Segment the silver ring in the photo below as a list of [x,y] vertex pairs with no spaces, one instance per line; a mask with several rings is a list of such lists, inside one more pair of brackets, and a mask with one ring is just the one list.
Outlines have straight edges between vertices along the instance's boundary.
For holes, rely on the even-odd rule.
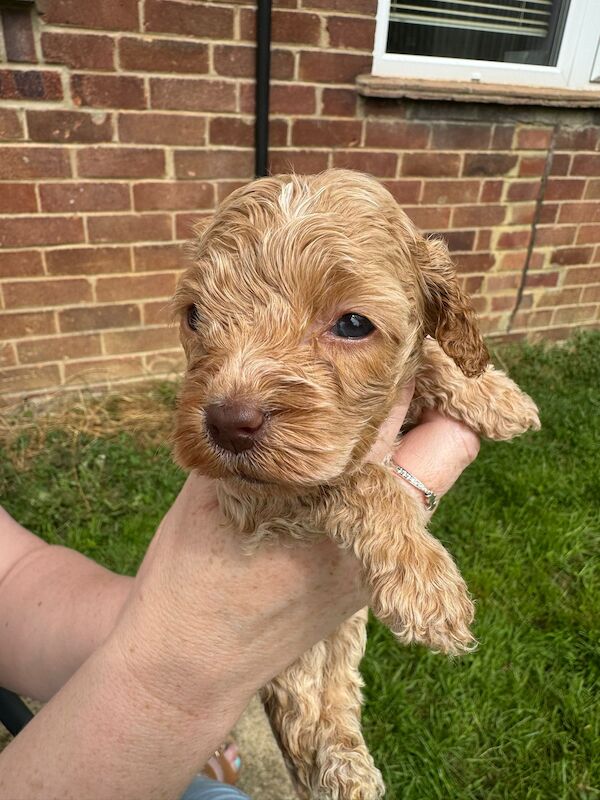
[[424,494],[428,511],[434,511],[438,504],[438,499],[434,492],[427,488],[423,483],[404,468],[395,464],[393,464],[394,471],[413,486]]

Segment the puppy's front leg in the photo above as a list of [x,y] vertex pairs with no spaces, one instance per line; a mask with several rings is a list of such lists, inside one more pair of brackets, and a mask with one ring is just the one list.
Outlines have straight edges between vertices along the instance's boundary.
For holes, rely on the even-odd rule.
[[404,643],[417,642],[448,653],[459,653],[473,648],[474,640],[469,628],[473,615],[473,605],[464,582],[451,556],[439,541],[429,534],[426,527],[427,513],[414,498],[405,492],[387,468],[368,464],[338,487],[328,487],[329,496],[323,505],[320,523],[328,534],[343,547],[352,548],[363,565],[366,583],[371,592],[371,609]]
[[489,365],[479,377],[466,377],[452,359],[447,356],[435,340],[427,338],[423,343],[423,358],[416,377],[415,395],[409,414],[416,421],[424,407],[436,408],[442,413],[460,420],[481,435],[493,440],[508,440],[530,429],[539,431],[540,425],[537,407],[531,398],[520,389],[504,372]]
[[384,793],[385,787],[364,742],[360,726],[361,690],[362,682],[358,668],[366,642],[366,608],[341,625],[334,634],[318,644],[263,689],[263,701],[287,763],[301,797],[307,800],[378,800]]

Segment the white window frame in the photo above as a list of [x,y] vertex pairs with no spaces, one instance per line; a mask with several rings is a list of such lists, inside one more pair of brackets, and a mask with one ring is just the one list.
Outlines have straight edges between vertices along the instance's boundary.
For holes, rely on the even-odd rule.
[[372,70],[373,75],[399,78],[488,83],[598,91],[600,79],[600,0],[571,0],[556,67],[477,60],[396,54],[386,52],[390,7],[390,0],[378,0],[378,7]]

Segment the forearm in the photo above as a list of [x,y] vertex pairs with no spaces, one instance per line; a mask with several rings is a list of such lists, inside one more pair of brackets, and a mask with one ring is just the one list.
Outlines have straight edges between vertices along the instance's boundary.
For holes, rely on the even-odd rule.
[[61,547],[48,545],[21,527],[1,510],[1,538],[4,554],[0,583],[0,630],[3,636],[0,651],[0,685],[44,701],[54,694],[105,639],[112,629],[130,589],[131,579],[114,574],[77,552]]
[[97,650],[0,756],[0,797],[10,797],[16,800],[114,800],[136,800],[179,796],[191,778],[230,729],[242,711],[246,701],[232,685],[228,687],[225,704],[217,702],[214,688],[197,683],[197,695],[212,697],[199,711],[200,702],[193,711],[179,708],[167,698],[159,698],[147,690],[128,665],[119,648],[109,641]]

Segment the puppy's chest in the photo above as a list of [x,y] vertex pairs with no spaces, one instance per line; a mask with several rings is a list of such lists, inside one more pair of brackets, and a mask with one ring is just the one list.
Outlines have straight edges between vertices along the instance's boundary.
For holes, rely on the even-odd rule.
[[244,537],[247,547],[251,549],[266,539],[281,537],[308,541],[326,534],[325,518],[329,512],[330,498],[325,496],[320,492],[300,497],[273,497],[259,496],[222,483],[218,489],[219,504],[225,517],[235,530]]

